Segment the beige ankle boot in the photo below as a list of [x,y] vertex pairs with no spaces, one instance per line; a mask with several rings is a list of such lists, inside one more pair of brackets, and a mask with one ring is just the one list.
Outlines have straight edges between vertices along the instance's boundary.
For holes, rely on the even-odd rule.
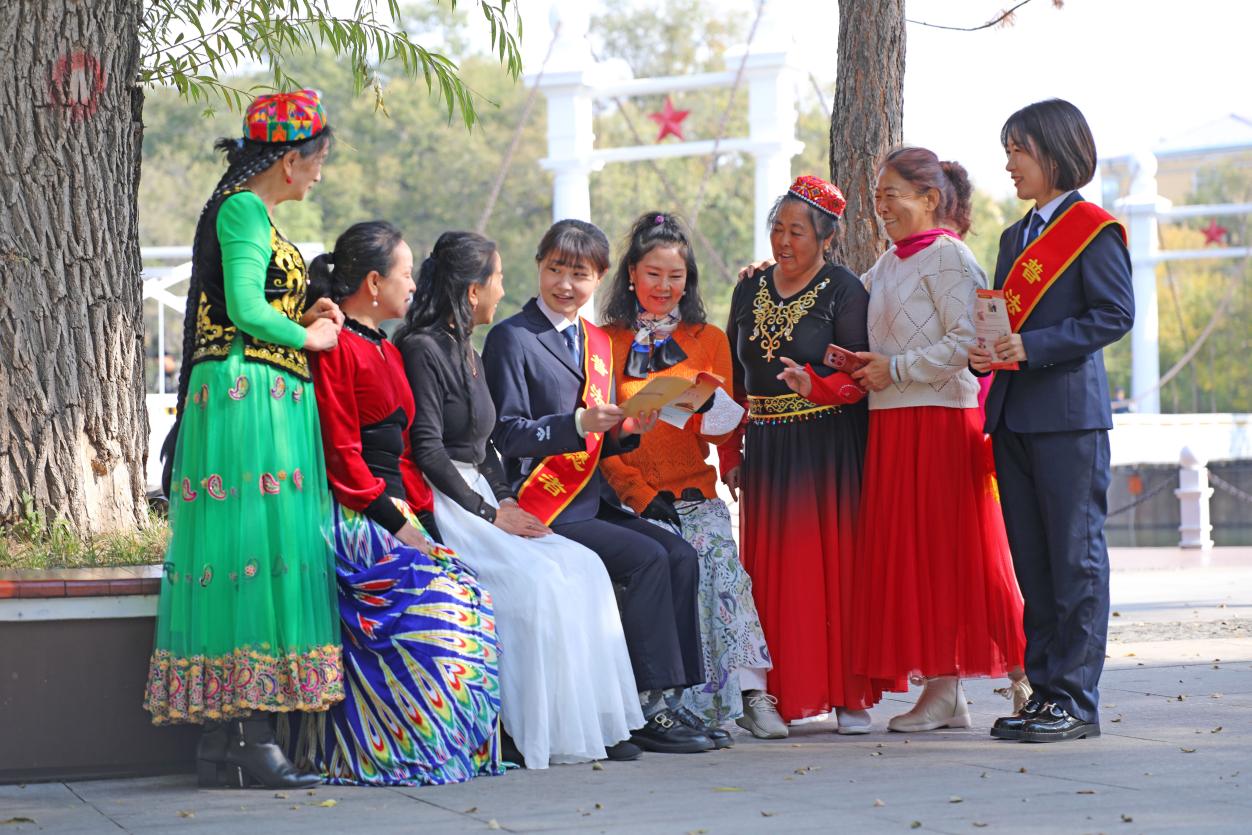
[[959,679],[955,676],[943,676],[928,679],[922,693],[914,707],[906,713],[893,717],[888,724],[888,729],[897,732],[915,732],[932,730],[945,727],[958,728],[970,728],[970,716],[964,692]]

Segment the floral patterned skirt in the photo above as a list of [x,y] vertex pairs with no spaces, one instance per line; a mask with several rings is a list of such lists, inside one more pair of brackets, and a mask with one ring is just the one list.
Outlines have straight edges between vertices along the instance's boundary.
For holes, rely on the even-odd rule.
[[239,339],[226,359],[195,364],[176,447],[170,503],[171,541],[167,555],[144,705],[155,723],[213,721],[252,711],[322,711],[344,697],[334,572],[329,540],[330,507],[313,386],[272,366],[245,360]]
[[[706,671],[705,682],[686,689],[684,696],[686,705],[712,723],[718,725],[741,716],[743,712],[738,670],[746,669],[769,670],[772,664],[752,593],[752,581],[740,562],[727,506],[720,498],[702,501],[678,501],[675,505],[682,519],[682,530],[678,531],[697,552],[700,563],[699,603],[702,645]],[[668,529],[670,525],[654,522]]]

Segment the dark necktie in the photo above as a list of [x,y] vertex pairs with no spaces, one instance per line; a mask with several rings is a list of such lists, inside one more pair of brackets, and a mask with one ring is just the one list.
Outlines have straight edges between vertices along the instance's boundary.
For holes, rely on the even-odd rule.
[[1033,213],[1027,228],[1023,245],[1023,249],[1030,245],[1040,234],[1045,224],[1041,215],[1037,211]]
[[578,341],[578,327],[575,323],[565,328],[562,333],[571,357],[577,366],[580,356]]

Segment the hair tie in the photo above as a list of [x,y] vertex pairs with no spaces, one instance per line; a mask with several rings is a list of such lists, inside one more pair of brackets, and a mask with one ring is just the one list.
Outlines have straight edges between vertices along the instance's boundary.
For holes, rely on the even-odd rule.
[[333,266],[335,262],[334,253],[332,250],[331,252],[323,253],[326,259],[326,263]]
[[242,150],[245,144],[243,138],[236,138],[234,142],[235,146],[237,150]]
[[663,224],[665,221],[665,216],[659,213],[655,218],[654,223],[657,225]]

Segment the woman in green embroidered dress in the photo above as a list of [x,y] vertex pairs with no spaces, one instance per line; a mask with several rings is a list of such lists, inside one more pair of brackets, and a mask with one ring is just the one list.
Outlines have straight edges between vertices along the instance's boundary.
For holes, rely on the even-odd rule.
[[302,199],[319,177],[330,146],[330,131],[315,91],[260,96],[247,110],[242,139],[218,141],[230,165],[200,215],[194,243],[176,424],[163,452],[173,534],[167,556],[145,702],[155,723],[188,722],[206,726],[197,753],[201,785],[219,785],[224,771],[239,786],[249,777],[268,786],[295,787],[317,783],[320,777],[298,773],[275,743],[269,714],[324,710],[344,697],[334,574],[326,533],[329,505],[317,409],[305,351],[324,351],[336,345],[343,314],[327,299],[305,311],[306,271],[299,251],[274,228],[268,212],[281,201]]

